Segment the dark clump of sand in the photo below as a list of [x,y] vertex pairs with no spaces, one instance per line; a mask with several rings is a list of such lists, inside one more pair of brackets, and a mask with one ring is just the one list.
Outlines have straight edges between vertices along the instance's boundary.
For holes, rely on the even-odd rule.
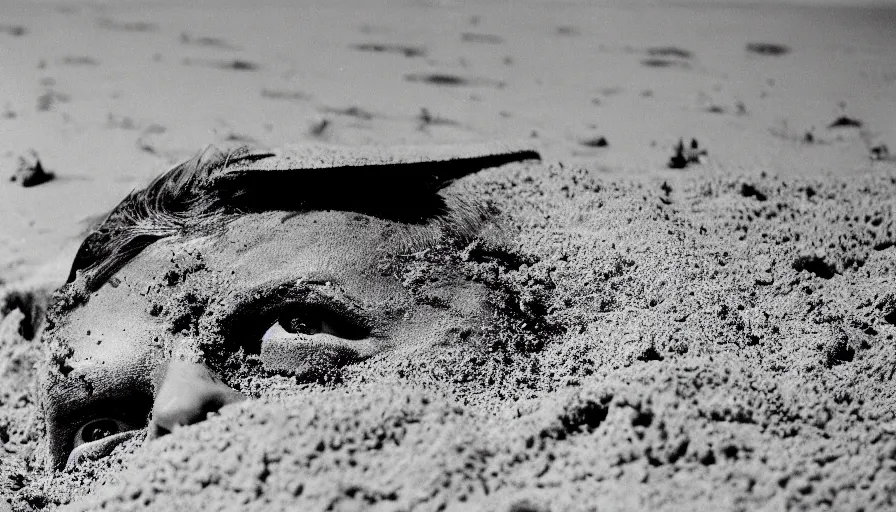
[[157,24],[149,22],[139,21],[123,21],[106,18],[101,18],[98,22],[98,26],[105,29],[127,32],[156,32],[159,28]]
[[20,25],[2,24],[0,27],[0,33],[4,33],[14,37],[20,37],[26,34],[27,30],[25,27]]
[[857,119],[846,116],[840,116],[827,126],[830,128],[861,128],[863,125],[862,121]]
[[603,148],[609,146],[609,144],[606,138],[602,136],[590,138],[581,141],[581,145],[592,148]]
[[241,59],[204,59],[186,58],[182,61],[185,66],[207,67],[215,69],[245,71],[254,71],[258,69],[259,65],[253,62]]
[[493,44],[500,44],[504,42],[503,38],[497,35],[480,33],[465,32],[461,34],[461,40],[465,42]]
[[693,55],[691,51],[673,46],[665,46],[663,47],[652,47],[647,49],[647,54],[654,57],[669,57],[685,59],[690,59]]
[[493,80],[488,78],[476,77],[468,77],[447,73],[413,73],[404,75],[404,78],[408,82],[429,84],[439,86],[455,87],[468,86],[485,86],[498,88],[502,88],[506,85],[503,81]]
[[666,58],[654,57],[644,59],[640,62],[643,66],[651,68],[667,68],[690,69],[690,65],[685,61]]
[[789,47],[781,44],[764,42],[747,43],[746,50],[750,53],[766,56],[782,56],[787,54],[791,51]]
[[700,147],[699,142],[695,139],[691,139],[690,145],[686,146],[682,138],[674,148],[674,153],[667,163],[667,167],[671,169],[683,169],[691,165],[700,164],[704,158],[708,155],[708,151]]
[[27,155],[20,156],[16,170],[10,177],[10,181],[19,183],[23,187],[31,187],[43,184],[55,178],[55,173],[45,170],[36,152],[32,152]]
[[444,86],[461,86],[470,84],[470,80],[460,76],[448,74],[411,74],[405,76],[405,79],[412,82],[420,82]]
[[390,53],[399,54],[408,57],[422,57],[426,55],[426,51],[425,48],[415,46],[396,44],[362,43],[364,44],[356,44],[352,46],[353,49],[366,52],[383,53]]

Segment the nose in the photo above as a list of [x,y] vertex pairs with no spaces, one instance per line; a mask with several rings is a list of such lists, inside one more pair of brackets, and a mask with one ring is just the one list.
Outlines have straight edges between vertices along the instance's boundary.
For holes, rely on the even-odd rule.
[[226,385],[216,373],[203,363],[180,360],[175,357],[169,364],[154,402],[149,429],[149,438],[159,437],[168,433],[178,426],[191,425],[205,420],[208,414],[217,411],[223,406],[244,400],[245,396]]

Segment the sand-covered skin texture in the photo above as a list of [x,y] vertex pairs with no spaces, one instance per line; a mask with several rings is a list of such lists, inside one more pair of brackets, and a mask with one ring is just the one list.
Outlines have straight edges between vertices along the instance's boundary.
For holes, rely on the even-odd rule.
[[[868,159],[872,145],[896,145],[896,82],[891,10],[563,3],[562,8],[539,2],[328,2],[244,4],[210,0],[187,7],[164,2],[47,4],[14,0],[0,19],[0,173],[0,494],[12,510],[462,510],[891,510],[896,508],[896,215],[896,164]],[[208,144],[255,144],[268,149],[307,141],[349,144],[457,143],[530,139],[546,163],[511,164],[464,178],[452,186],[501,210],[520,259],[497,261],[475,245],[453,255],[469,279],[488,284],[509,298],[488,351],[469,351],[459,338],[422,351],[388,354],[349,368],[340,385],[285,384],[270,396],[226,408],[208,420],[146,444],[141,435],[103,459],[64,473],[40,467],[43,424],[37,401],[36,364],[44,359],[37,330],[50,291],[63,282],[78,244],[94,222],[137,186]],[[57,179],[26,189],[7,179],[32,148]],[[693,137],[709,152],[702,162],[677,171],[666,168],[675,143]],[[438,254],[423,254],[405,268],[408,286],[439,268]],[[827,128],[844,116],[861,122]]]

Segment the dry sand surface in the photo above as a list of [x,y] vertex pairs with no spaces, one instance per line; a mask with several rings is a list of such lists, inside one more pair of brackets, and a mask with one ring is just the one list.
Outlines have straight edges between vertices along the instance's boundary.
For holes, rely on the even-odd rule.
[[[896,160],[871,149],[896,142],[896,10],[865,8],[510,1],[237,2],[6,2],[0,9],[0,493],[11,509],[162,510],[894,510],[896,498]],[[495,333],[488,351],[469,351],[461,341],[443,343],[435,350],[385,355],[348,368],[340,384],[302,384],[291,391],[225,408],[209,420],[145,444],[141,435],[104,458],[63,473],[41,467],[42,420],[36,392],[40,320],[50,293],[64,282],[78,245],[94,224],[129,192],[209,144],[273,146],[306,142],[353,145],[463,143],[495,140],[527,141],[544,161],[513,163],[460,179],[451,190],[493,203],[514,233],[515,261],[497,261],[467,249],[462,255],[421,254],[405,270],[423,275],[452,257],[468,278],[504,293],[513,339]],[[15,169],[33,151],[53,179],[26,189]],[[706,153],[668,168],[680,138],[688,150],[692,137]]]

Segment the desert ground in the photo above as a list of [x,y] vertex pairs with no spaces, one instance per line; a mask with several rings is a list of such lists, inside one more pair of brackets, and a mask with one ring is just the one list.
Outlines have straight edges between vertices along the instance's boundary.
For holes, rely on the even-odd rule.
[[[896,502],[896,158],[882,149],[896,146],[896,7],[823,4],[541,1],[211,1],[5,1],[0,8],[0,500],[0,510],[500,510],[894,510]],[[125,195],[203,148],[321,143],[351,146],[460,144],[508,140],[537,150],[542,158],[484,170],[450,184],[451,191],[494,205],[513,234],[515,264],[479,256],[469,249],[459,261],[469,279],[502,291],[515,338],[494,337],[490,352],[471,352],[457,342],[351,366],[340,383],[299,384],[224,409],[207,420],[146,443],[139,436],[103,458],[64,472],[47,469],[40,454],[45,431],[36,378],[47,357],[41,337],[43,311],[66,278],[80,242]],[[47,182],[23,188],[22,161],[54,174]],[[418,276],[439,267],[438,255],[422,254],[408,264]]]

